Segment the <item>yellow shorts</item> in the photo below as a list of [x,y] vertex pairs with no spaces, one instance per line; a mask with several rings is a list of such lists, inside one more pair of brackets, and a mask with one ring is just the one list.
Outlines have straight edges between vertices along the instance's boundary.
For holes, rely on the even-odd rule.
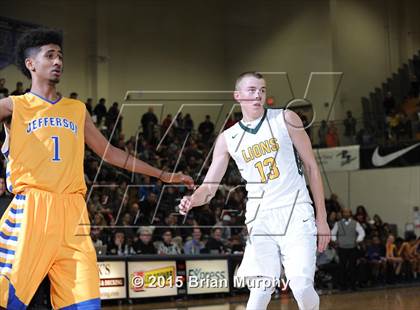
[[51,301],[54,309],[100,309],[99,276],[96,260],[96,253],[90,238],[90,226],[85,202],[83,196],[79,194],[59,194],[36,190],[29,190],[23,195],[16,195],[6,211],[0,221],[0,306],[9,309],[25,309],[45,276],[48,275],[51,283]]

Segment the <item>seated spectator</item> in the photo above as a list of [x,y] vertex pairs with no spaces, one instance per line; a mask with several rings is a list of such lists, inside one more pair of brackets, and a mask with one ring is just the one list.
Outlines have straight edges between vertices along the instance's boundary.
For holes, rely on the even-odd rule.
[[337,212],[341,211],[341,206],[338,200],[338,196],[336,194],[332,193],[329,199],[326,200],[326,208],[327,212],[329,212],[333,211]]
[[406,241],[401,245],[400,254],[403,260],[406,267],[404,271],[406,273],[407,277],[416,279],[418,274],[419,262],[419,255],[417,251],[418,245],[417,238],[414,233],[409,233],[406,238]]
[[385,279],[381,278],[385,275],[386,259],[386,253],[385,248],[381,242],[380,238],[377,235],[372,238],[371,244],[367,247],[366,254],[367,260],[371,267],[371,271],[372,275],[374,281],[383,280]]
[[397,141],[399,140],[399,136],[400,120],[401,117],[399,113],[398,113],[394,108],[386,118],[386,124],[388,128],[388,130],[387,139],[393,141]]
[[316,265],[319,273],[318,278],[322,286],[326,286],[331,280],[332,287],[338,288],[339,270],[340,268],[338,263],[339,259],[336,250],[329,244],[325,251],[321,253],[317,251]]
[[187,241],[184,245],[184,254],[191,255],[200,254],[201,250],[204,248],[204,244],[201,240],[202,235],[201,230],[199,227],[193,229],[192,235],[192,239]]
[[112,241],[108,246],[107,251],[108,249],[108,255],[118,255],[120,256],[129,254],[129,249],[125,239],[125,235],[123,231],[116,231],[114,237]]
[[328,129],[328,131],[326,137],[326,146],[329,147],[336,147],[340,145],[338,133],[338,131],[334,123],[335,122],[330,122]]
[[170,229],[165,229],[162,234],[162,242],[158,242],[156,246],[158,254],[163,255],[163,254],[168,255],[172,255],[181,254],[181,250],[177,244],[173,242],[172,237],[172,230]]
[[208,253],[213,254],[224,254],[227,252],[225,246],[222,241],[222,229],[217,227],[212,229],[212,237],[209,238],[206,244],[205,248]]
[[395,110],[396,104],[396,103],[395,99],[390,91],[388,91],[384,99],[383,103],[385,115],[389,115],[394,108]]
[[333,211],[331,211],[328,215],[327,223],[328,223],[330,229],[332,229],[337,221],[337,212]]
[[234,254],[243,254],[245,249],[245,246],[243,242],[241,241],[241,237],[238,235],[233,235],[230,239],[230,245],[231,253]]
[[16,85],[16,89],[10,94],[13,96],[19,96],[25,94],[25,91],[23,87],[23,83],[21,82],[17,82]]
[[9,96],[9,91],[5,86],[6,80],[4,78],[0,78],[0,99],[4,98]]
[[393,282],[395,278],[396,277],[400,274],[403,261],[403,259],[398,255],[398,251],[397,246],[395,243],[395,239],[394,235],[390,234],[387,239],[386,244],[386,250],[387,272],[387,278],[388,280]]
[[157,249],[154,247],[152,237],[153,231],[151,228],[147,227],[142,227],[138,229],[139,237],[137,241],[133,243],[133,248],[136,254],[157,254]]

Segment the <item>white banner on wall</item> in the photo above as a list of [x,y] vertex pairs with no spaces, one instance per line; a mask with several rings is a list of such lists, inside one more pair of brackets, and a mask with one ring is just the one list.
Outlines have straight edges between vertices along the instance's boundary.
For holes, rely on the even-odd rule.
[[102,300],[113,299],[126,298],[126,285],[127,283],[126,278],[125,261],[110,261],[108,262],[98,262],[97,265],[99,270],[100,282],[100,295]]
[[177,278],[176,271],[176,261],[153,261],[151,262],[128,262],[129,286],[129,298],[157,297],[164,296],[173,296],[178,294],[177,290],[183,283]]
[[359,145],[353,145],[349,146],[337,147],[332,148],[328,148],[314,149],[314,154],[318,164],[320,170],[325,169],[323,170],[327,172],[336,171],[346,171],[359,170],[360,166]]
[[187,293],[190,294],[217,293],[224,292],[229,292],[229,283],[228,262],[225,258],[220,260],[187,260],[186,263],[187,287]]

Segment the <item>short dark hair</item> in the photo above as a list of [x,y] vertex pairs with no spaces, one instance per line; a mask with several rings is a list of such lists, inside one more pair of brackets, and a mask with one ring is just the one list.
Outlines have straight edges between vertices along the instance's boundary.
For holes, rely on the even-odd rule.
[[264,77],[261,73],[254,71],[247,71],[242,73],[241,73],[238,77],[235,84],[235,90],[237,90],[239,85],[243,78],[248,77],[253,77],[259,79],[263,79]]
[[19,69],[27,78],[31,79],[31,75],[25,64],[25,59],[31,55],[39,51],[40,47],[45,45],[52,44],[58,45],[62,48],[63,37],[61,32],[53,29],[40,28],[36,28],[28,31],[22,34],[17,43],[16,50],[16,63]]

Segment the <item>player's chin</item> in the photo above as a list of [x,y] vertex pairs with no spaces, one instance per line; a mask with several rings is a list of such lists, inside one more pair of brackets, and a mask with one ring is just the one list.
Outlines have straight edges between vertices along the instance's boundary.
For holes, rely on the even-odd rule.
[[49,79],[50,83],[54,84],[58,84],[60,82],[60,78],[58,77],[54,77]]

